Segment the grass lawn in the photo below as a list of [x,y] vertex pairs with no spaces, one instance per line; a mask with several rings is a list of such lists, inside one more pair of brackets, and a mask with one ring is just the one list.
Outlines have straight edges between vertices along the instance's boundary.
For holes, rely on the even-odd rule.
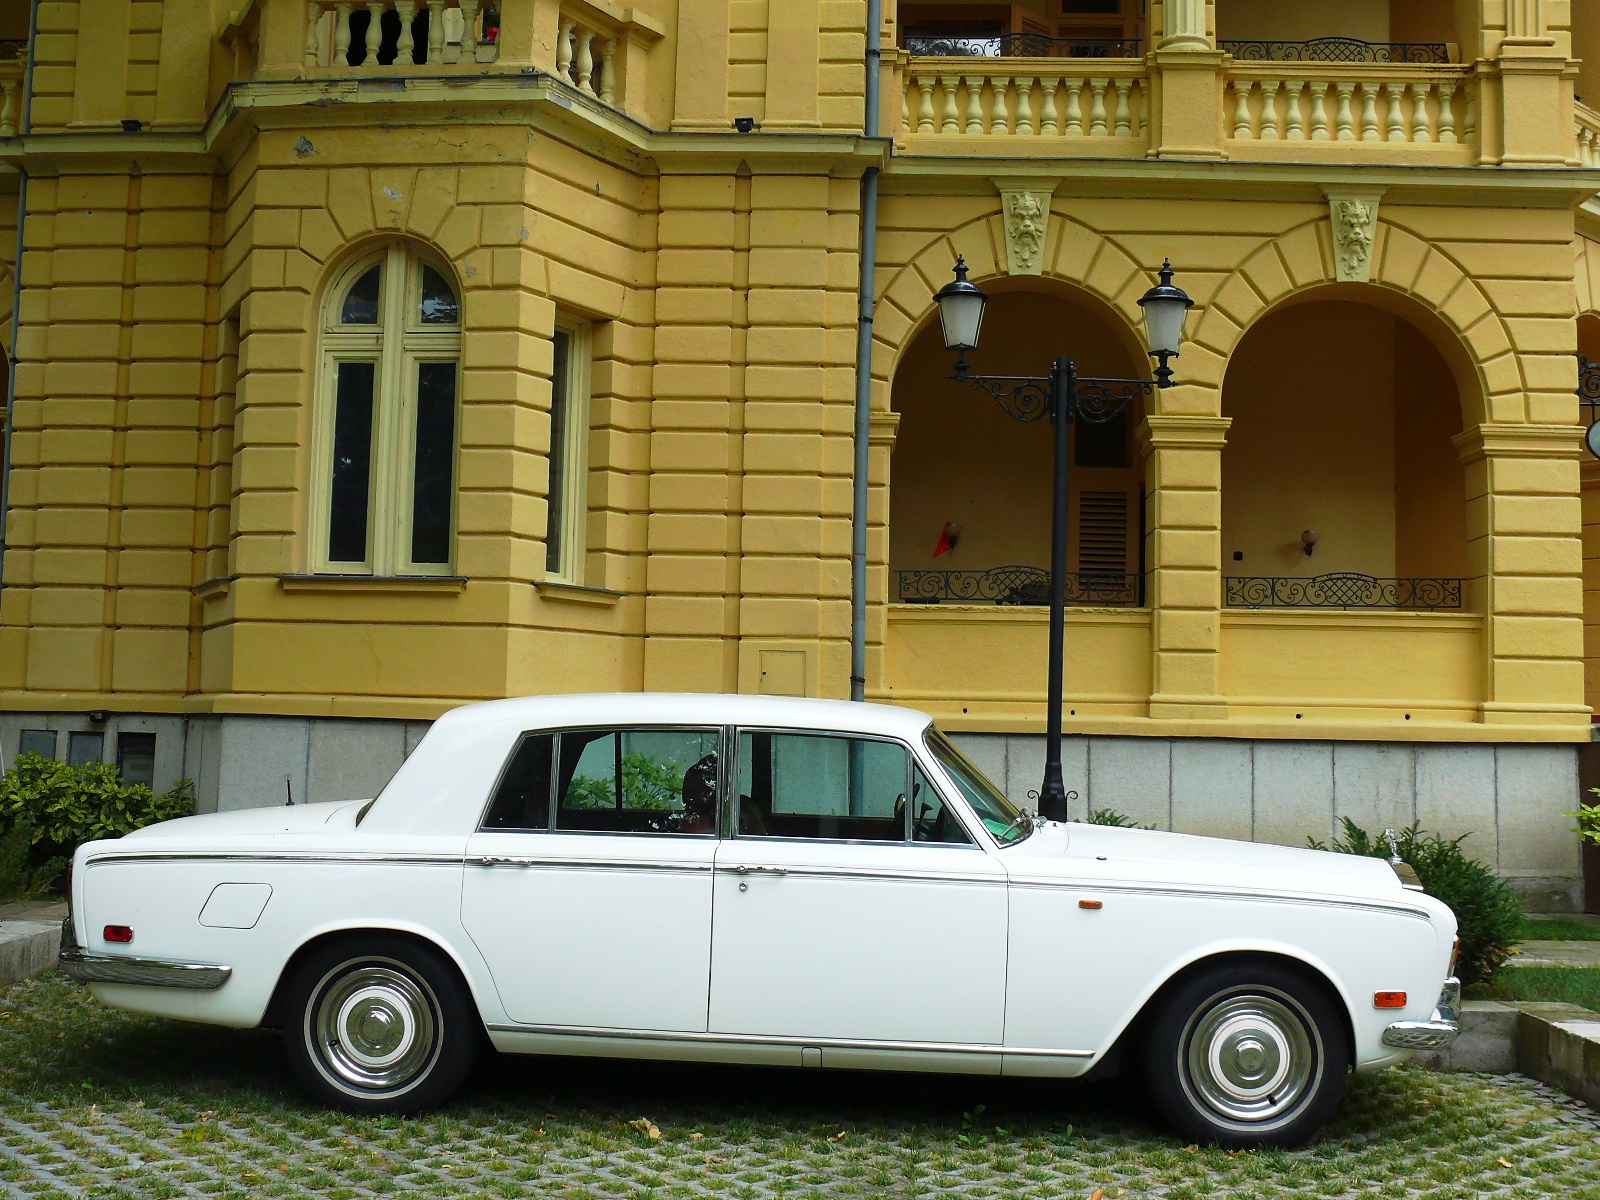
[[1036,1080],[763,1069],[488,1056],[447,1109],[410,1119],[349,1117],[312,1105],[290,1084],[277,1036],[137,1017],[99,1007],[59,976],[48,975],[0,994],[0,1196],[39,1200],[274,1197],[495,1196],[567,1200],[725,1200],[982,1197],[998,1200],[1290,1200],[1363,1196],[1373,1200],[1600,1199],[1600,1120],[1584,1107],[1522,1077],[1430,1074],[1413,1068],[1352,1076],[1335,1117],[1317,1142],[1297,1152],[1229,1152],[1177,1141],[1155,1121],[1140,1090],[1120,1081],[1090,1084]]
[[1518,940],[1567,940],[1600,941],[1600,923],[1591,923],[1577,920],[1553,919],[1532,919],[1524,918]]
[[1467,991],[1468,998],[1539,1001],[1561,1001],[1580,1005],[1600,1011],[1600,967],[1508,967],[1500,970],[1488,984],[1475,985]]

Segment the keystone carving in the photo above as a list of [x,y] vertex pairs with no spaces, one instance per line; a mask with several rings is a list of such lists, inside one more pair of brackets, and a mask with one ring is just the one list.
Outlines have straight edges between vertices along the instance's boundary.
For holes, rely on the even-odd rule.
[[1052,192],[1011,187],[1000,185],[1008,272],[1013,275],[1041,275],[1043,268]]
[[1379,193],[1339,193],[1329,191],[1328,196],[1333,237],[1336,279],[1341,282],[1370,282],[1371,262],[1377,223]]

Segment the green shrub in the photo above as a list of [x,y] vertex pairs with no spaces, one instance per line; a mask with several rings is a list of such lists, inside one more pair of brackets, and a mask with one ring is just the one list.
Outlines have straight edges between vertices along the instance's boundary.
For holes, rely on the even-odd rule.
[[[1574,818],[1579,822],[1575,829],[1581,839],[1600,845],[1600,804],[1592,805],[1580,802],[1579,809],[1562,814]],[[1600,788],[1591,788],[1590,793],[1600,796]]]
[[192,783],[183,780],[159,797],[143,784],[124,784],[115,766],[97,761],[76,766],[30,753],[19,756],[13,769],[0,776],[0,891],[37,894],[53,881],[82,842],[116,837],[160,821],[194,813]]
[[[1413,867],[1426,892],[1447,904],[1455,913],[1461,945],[1456,973],[1464,985],[1488,981],[1510,955],[1519,937],[1522,920],[1521,905],[1512,889],[1485,864],[1468,856],[1459,845],[1466,835],[1450,840],[1438,834],[1423,834],[1416,823],[1397,833],[1397,855]],[[1333,851],[1389,859],[1391,850],[1384,838],[1367,833],[1348,818],[1342,818],[1343,836],[1332,842]],[[1309,843],[1314,850],[1331,848],[1313,839]]]
[[1111,808],[1090,809],[1087,818],[1087,823],[1097,825],[1124,828],[1131,828],[1151,830],[1157,828],[1152,825],[1140,825],[1125,815]]

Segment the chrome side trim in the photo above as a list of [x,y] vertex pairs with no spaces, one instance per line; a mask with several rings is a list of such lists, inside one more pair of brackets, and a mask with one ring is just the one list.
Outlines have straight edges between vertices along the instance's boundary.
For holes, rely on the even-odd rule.
[[472,855],[467,858],[466,865],[490,868],[504,867],[591,870],[646,871],[662,873],[709,873],[712,869],[711,862],[701,863],[663,862],[640,860],[587,860],[514,856]]
[[438,855],[370,853],[362,854],[277,853],[210,851],[185,851],[181,852],[116,853],[110,852],[95,855],[87,860],[86,867],[124,863],[199,861],[306,863],[373,863],[434,866],[462,866],[465,858],[462,854]]
[[1393,1023],[1386,1027],[1381,1037],[1382,1044],[1394,1048],[1413,1050],[1437,1049],[1449,1045],[1460,1034],[1460,982],[1453,976],[1446,979],[1436,1007],[1427,1021],[1404,1021]]
[[167,987],[189,990],[213,991],[222,987],[232,974],[229,966],[132,957],[120,957],[90,954],[75,947],[64,947],[59,957],[59,967],[63,974],[80,983],[96,983]]
[[1012,878],[1011,887],[1038,890],[1112,891],[1128,894],[1174,896],[1197,898],[1327,906],[1379,912],[1410,917],[1432,923],[1426,910],[1375,900],[1361,900],[1311,893],[1302,894],[1255,892],[1197,886],[1166,886],[1085,879],[1024,879]]
[[1006,878],[1000,874],[983,876],[883,870],[882,871],[820,866],[772,866],[749,864],[729,865],[723,864],[716,867],[717,874],[745,876],[752,873],[776,874],[797,878],[846,878],[888,882],[932,883],[949,884],[988,884],[1002,886],[1007,884]]
[[531,1024],[490,1024],[486,1027],[493,1032],[608,1039],[681,1042],[707,1044],[793,1046],[843,1049],[958,1054],[1008,1055],[1076,1059],[1091,1059],[1095,1052],[983,1044],[923,1042],[779,1035],[755,1035],[673,1031],[640,1030],[579,1026]]

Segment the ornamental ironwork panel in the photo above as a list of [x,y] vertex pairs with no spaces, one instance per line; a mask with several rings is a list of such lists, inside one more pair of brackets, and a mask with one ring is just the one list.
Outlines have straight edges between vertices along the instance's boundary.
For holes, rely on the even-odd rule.
[[1340,37],[1326,37],[1304,41],[1220,41],[1219,47],[1240,62],[1271,62],[1298,61],[1344,63],[1449,64],[1448,46],[1443,43],[1372,43],[1357,39]]
[[1370,608],[1418,610],[1461,609],[1464,580],[1447,578],[1380,578],[1354,572],[1336,572],[1310,577],[1225,577],[1226,605],[1252,609],[1279,607],[1343,609]]
[[903,47],[913,56],[944,57],[988,57],[1099,58],[1140,58],[1141,39],[1066,37],[1059,38],[1031,32],[1020,32],[986,37],[974,37],[907,35]]
[[[898,602],[923,604],[956,603],[989,603],[1018,606],[1047,606],[1050,601],[1050,571],[1027,565],[1009,565],[986,570],[922,570],[898,572]],[[1136,573],[1080,572],[1065,575],[1067,605],[1139,607],[1142,602],[1142,577]]]
[[1600,361],[1591,362],[1579,354],[1578,359],[1578,382],[1577,395],[1582,402],[1591,409],[1591,417],[1595,406],[1600,404]]

